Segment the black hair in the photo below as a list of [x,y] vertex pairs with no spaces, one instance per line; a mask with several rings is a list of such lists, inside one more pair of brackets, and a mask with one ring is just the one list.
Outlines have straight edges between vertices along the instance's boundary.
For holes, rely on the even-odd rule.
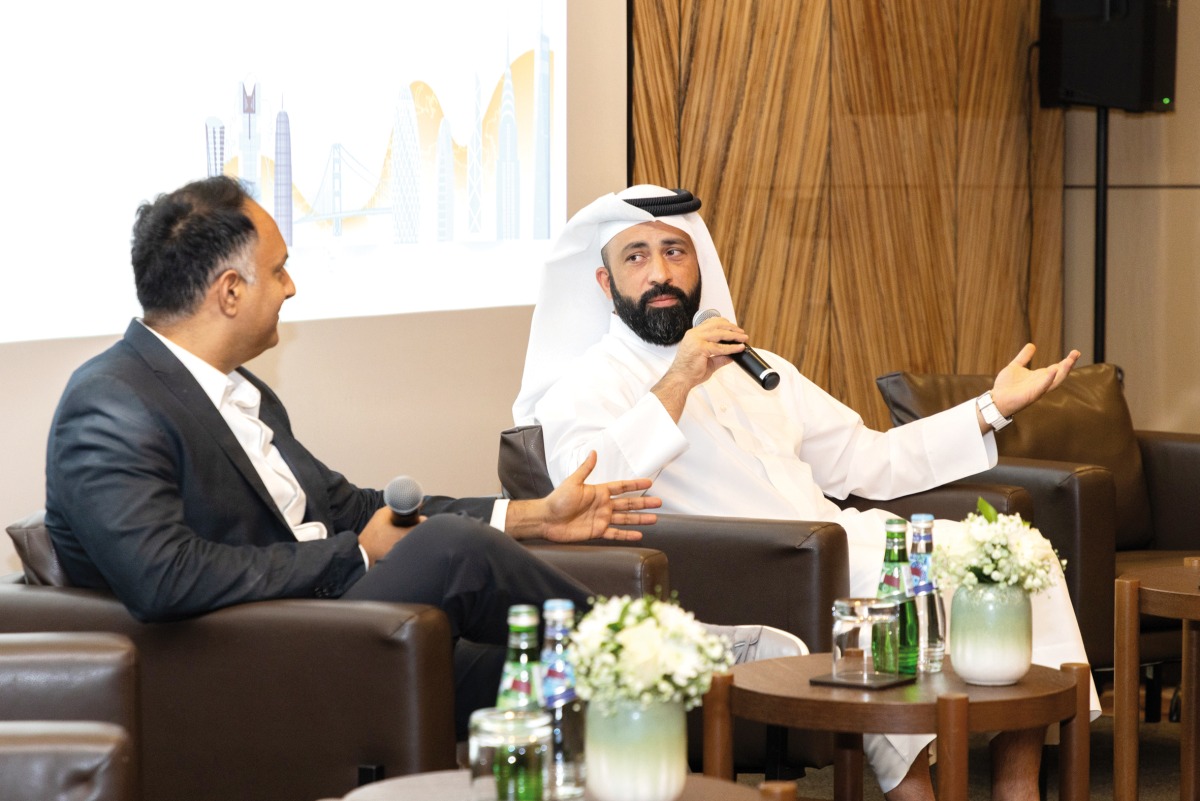
[[226,269],[235,268],[249,284],[254,282],[254,273],[238,256],[258,237],[254,225],[244,208],[249,196],[237,181],[223,175],[190,183],[172,193],[159,195],[152,203],[144,203],[138,210],[133,228],[131,252],[137,296],[147,318],[178,319],[196,311],[213,280]]

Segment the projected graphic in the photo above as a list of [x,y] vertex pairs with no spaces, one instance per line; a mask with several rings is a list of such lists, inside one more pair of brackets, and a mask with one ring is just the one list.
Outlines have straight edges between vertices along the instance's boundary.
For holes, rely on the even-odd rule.
[[[9,178],[35,196],[9,192],[0,213],[28,222],[7,268],[46,263],[46,242],[54,245],[46,268],[24,272],[33,294],[0,293],[0,341],[119,332],[139,310],[132,289],[128,238],[138,204],[201,176],[223,174],[237,178],[276,221],[290,249],[288,265],[299,292],[282,310],[286,320],[533,303],[538,270],[565,215],[566,0],[469,0],[440,4],[348,0],[335,6],[276,5],[214,0],[181,9],[165,30],[159,6],[147,0],[114,0],[119,9],[101,11],[82,1],[71,6],[72,26],[58,24],[63,10],[24,4],[0,36],[0,65],[9,75],[38,74],[11,84],[12,106],[37,115],[38,126],[4,126],[0,143],[6,153],[20,154]],[[68,238],[57,214],[27,214],[27,207],[70,214]],[[125,28],[105,24],[114,16],[131,22]]]
[[[236,114],[225,120],[210,116],[205,123],[207,175],[232,175],[275,217],[287,244],[346,235],[377,244],[413,244],[430,237],[439,241],[493,241],[550,238],[552,106],[550,39],[542,33],[537,51],[524,54],[515,65],[506,65],[484,108],[476,75],[475,116],[460,145],[434,91],[423,81],[399,88],[394,119],[382,154],[363,154],[361,158],[339,141],[328,145],[316,185],[302,188],[293,181],[293,164],[300,160],[322,160],[317,148],[294,155],[292,126],[286,109],[280,109],[264,132],[264,88],[260,82],[239,82]],[[531,188],[532,199],[522,227],[523,183]],[[237,150],[226,151],[226,129],[237,129]],[[524,126],[518,122],[517,105],[534,110]],[[262,152],[262,141],[274,142],[273,156]],[[345,120],[347,127],[356,124],[352,117]]]

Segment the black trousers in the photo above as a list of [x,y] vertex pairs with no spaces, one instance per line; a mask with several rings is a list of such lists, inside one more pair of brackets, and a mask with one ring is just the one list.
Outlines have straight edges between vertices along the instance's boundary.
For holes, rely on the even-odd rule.
[[539,608],[547,598],[570,598],[580,610],[589,608],[589,590],[569,576],[541,560],[509,536],[473,518],[457,514],[436,515],[415,528],[341,597],[348,599],[429,604],[446,611],[455,643],[455,725],[460,739],[465,739],[469,714],[477,708],[494,706],[505,655],[508,606],[529,603]]

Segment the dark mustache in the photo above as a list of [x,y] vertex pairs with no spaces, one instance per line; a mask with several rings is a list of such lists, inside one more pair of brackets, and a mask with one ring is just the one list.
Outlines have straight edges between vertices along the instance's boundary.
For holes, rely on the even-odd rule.
[[639,300],[639,306],[644,313],[650,301],[660,297],[667,296],[674,297],[685,304],[687,300],[687,294],[680,289],[670,284],[662,284],[654,287],[643,294]]

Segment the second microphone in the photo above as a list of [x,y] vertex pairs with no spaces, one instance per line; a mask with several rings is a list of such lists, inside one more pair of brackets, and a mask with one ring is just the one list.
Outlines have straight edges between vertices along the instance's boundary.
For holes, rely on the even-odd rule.
[[[747,344],[745,349],[738,353],[731,354],[730,358],[736,363],[761,386],[766,390],[773,390],[780,384],[780,377],[777,371],[772,367]],[[693,326],[697,326],[709,319],[721,316],[720,312],[714,308],[698,311],[693,320]],[[723,342],[723,344],[735,344],[734,342]]]

